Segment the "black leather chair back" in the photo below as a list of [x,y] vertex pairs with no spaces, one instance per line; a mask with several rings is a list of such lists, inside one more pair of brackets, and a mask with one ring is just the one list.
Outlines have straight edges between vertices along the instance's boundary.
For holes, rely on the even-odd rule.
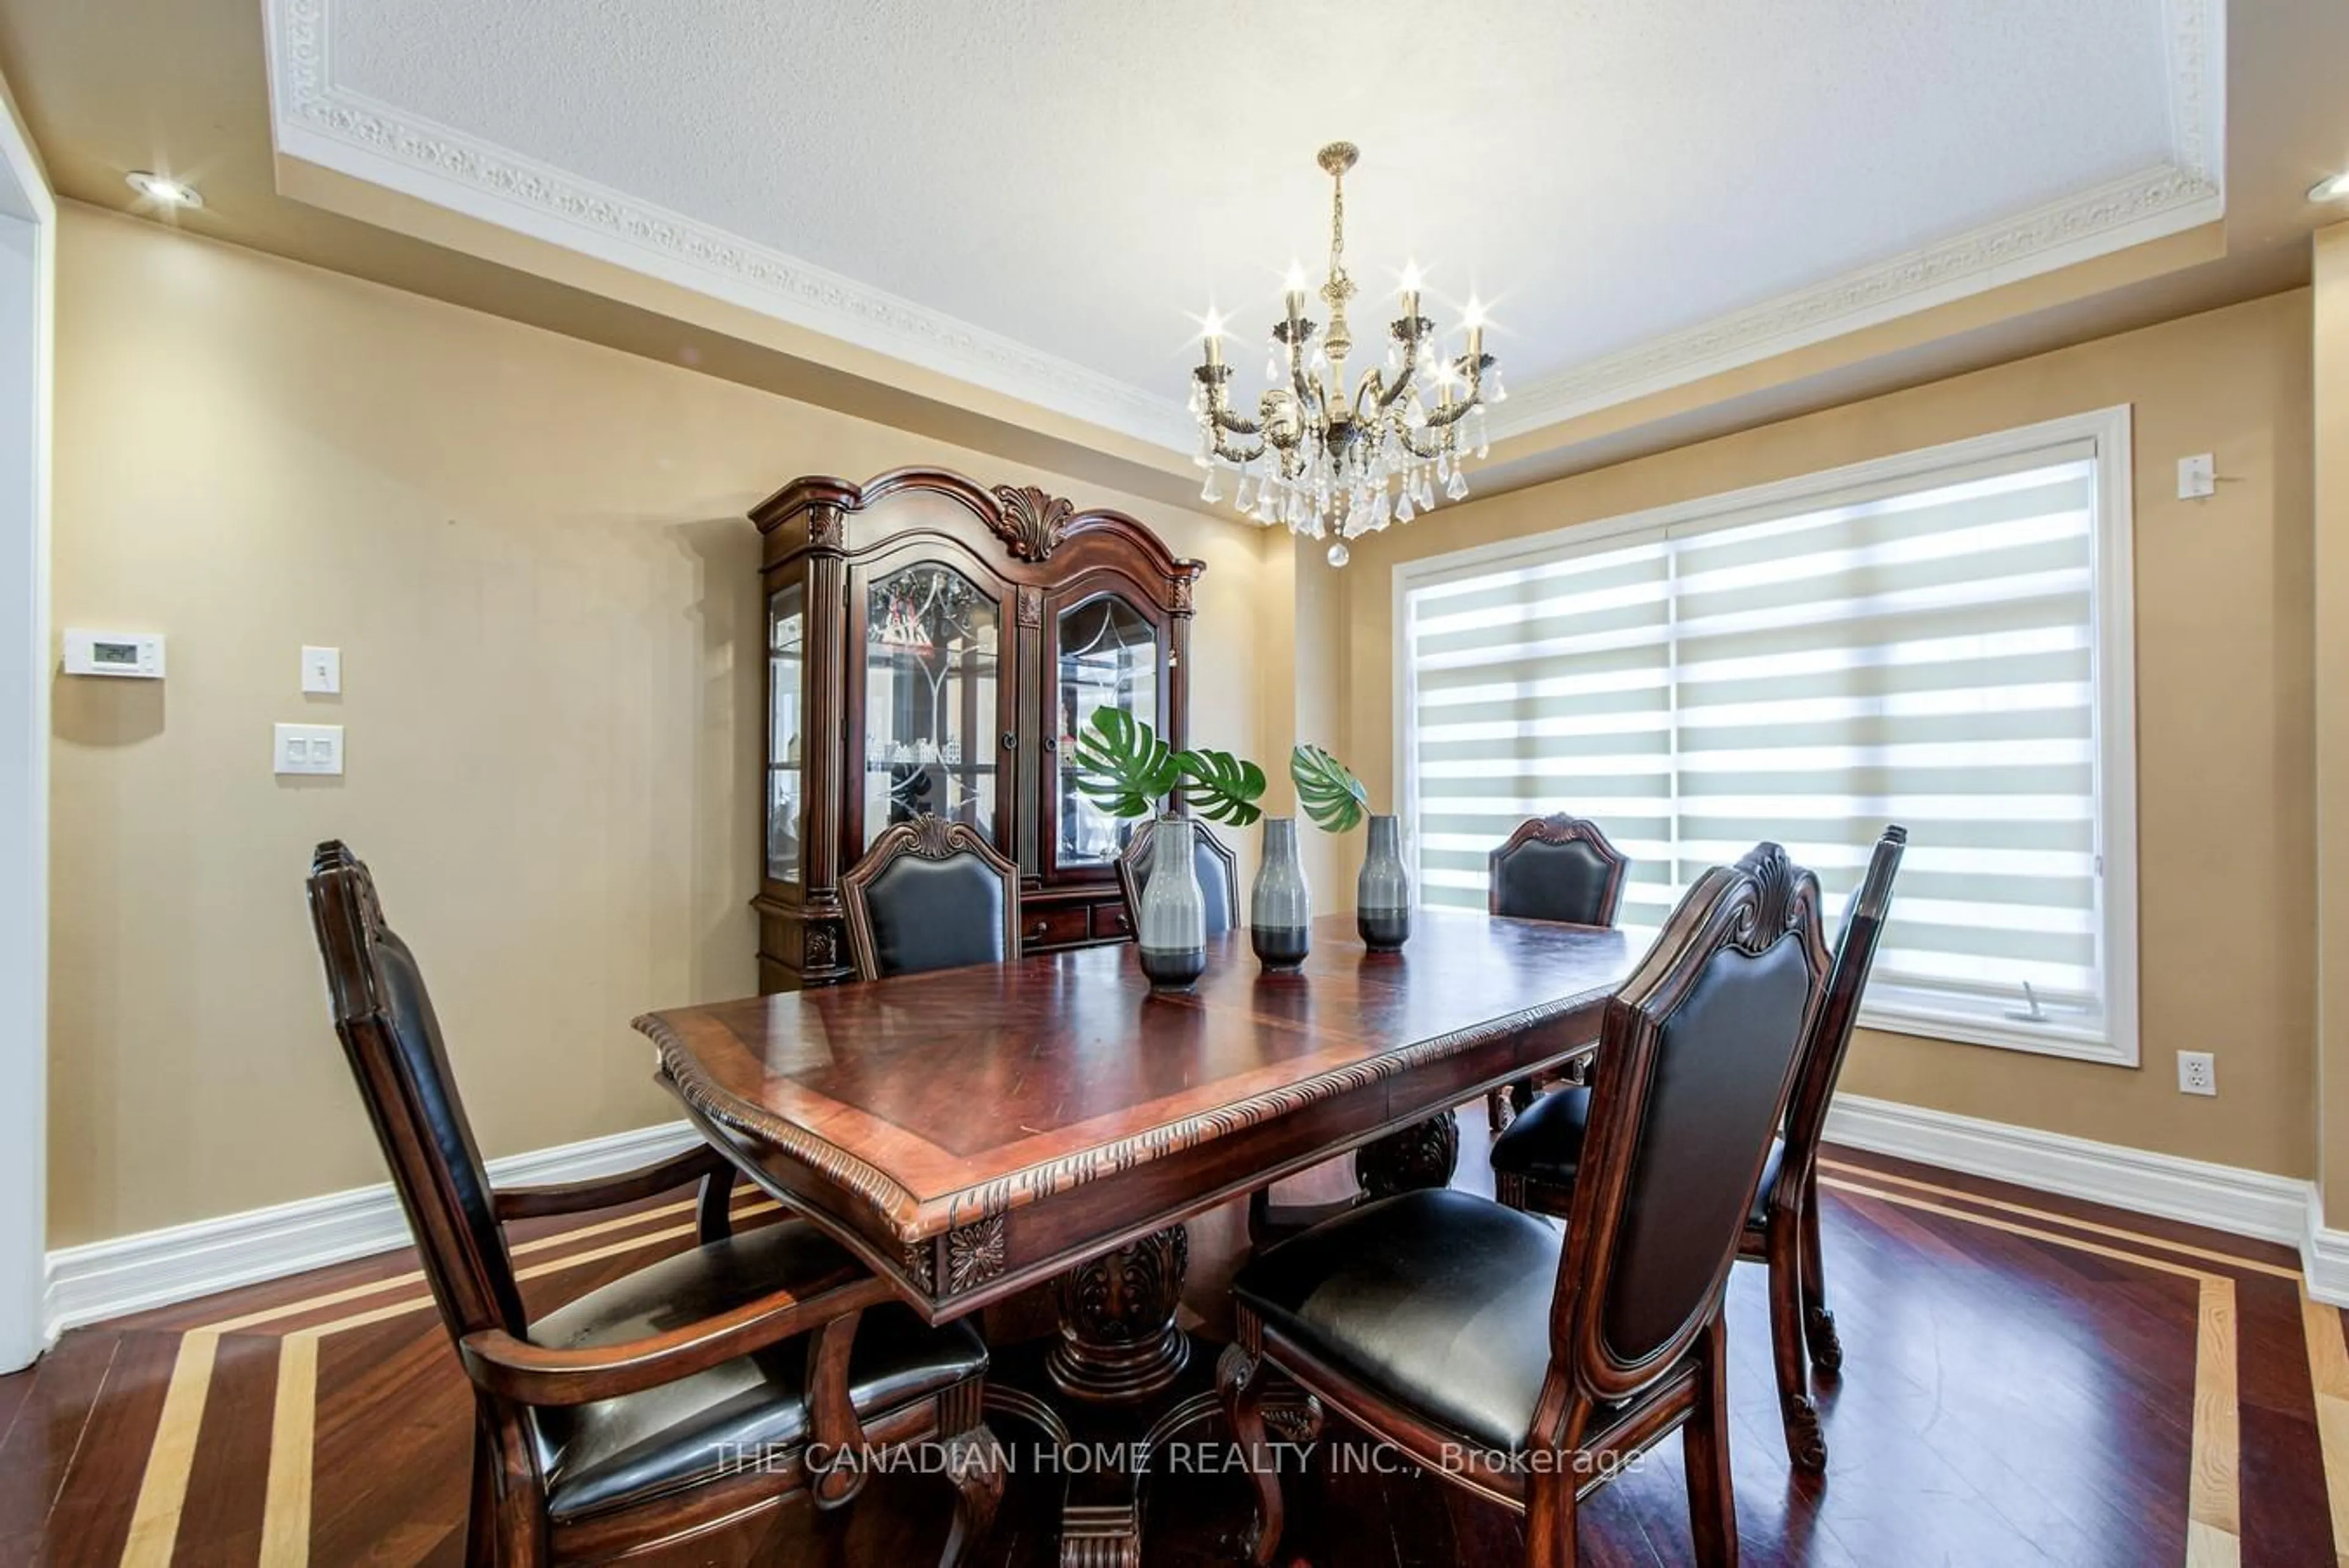
[[1007,961],[1019,955],[1019,870],[970,826],[926,815],[888,827],[842,879],[851,950],[860,979],[881,979],[938,969]]
[[1630,862],[1592,822],[1563,813],[1527,820],[1488,856],[1488,909],[1493,915],[1595,926],[1614,925]]
[[307,886],[313,923],[324,961],[336,1026],[419,1248],[423,1266],[452,1340],[492,1326],[520,1335],[527,1326],[488,1176],[466,1116],[420,969],[407,944],[386,926],[368,868],[339,841],[317,847]]
[[1792,1193],[1799,1184],[1787,1179],[1806,1173],[1823,1137],[1825,1118],[1847,1050],[1888,914],[1893,886],[1908,840],[1905,827],[1889,825],[1876,845],[1861,885],[1846,908],[1823,1000],[1811,1028],[1788,1111],[1785,1135],[1789,1153],[1781,1172],[1779,1192]]
[[[1239,927],[1239,882],[1236,852],[1223,842],[1205,822],[1193,820],[1195,869],[1204,894],[1206,934],[1213,936]],[[1137,828],[1120,857],[1116,869],[1130,926],[1138,931],[1140,897],[1151,871],[1155,818],[1146,820]]]
[[1594,1073],[1589,1132],[1572,1209],[1556,1326],[1578,1375],[1602,1403],[1623,1399],[1670,1370],[1717,1309],[1765,1158],[1778,1132],[1805,1033],[1823,991],[1828,966],[1816,881],[1775,845],[1762,845],[1733,867],[1711,869],[1690,891],[1630,981],[1609,1004]]

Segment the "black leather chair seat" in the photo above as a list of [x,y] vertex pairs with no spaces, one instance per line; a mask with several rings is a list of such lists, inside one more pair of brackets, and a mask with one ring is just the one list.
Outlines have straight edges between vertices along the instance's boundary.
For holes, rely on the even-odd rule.
[[[1570,1189],[1576,1180],[1588,1126],[1592,1091],[1585,1085],[1559,1088],[1539,1097],[1506,1129],[1491,1147],[1490,1160],[1493,1170],[1559,1189]],[[1762,1224],[1785,1153],[1784,1137],[1775,1137],[1765,1159],[1749,1218],[1753,1223]]]
[[1514,1452],[1523,1446],[1550,1357],[1549,1316],[1563,1242],[1561,1227],[1468,1193],[1439,1189],[1411,1192],[1361,1208],[1266,1251],[1243,1268],[1232,1289],[1265,1322],[1317,1356],[1372,1386],[1439,1426],[1497,1450]]
[[[734,1463],[756,1463],[761,1448],[800,1441],[808,1427],[804,1390],[808,1341],[799,1337],[656,1389],[571,1407],[543,1407],[532,1411],[554,1516],[573,1519],[693,1484]],[[844,1252],[806,1222],[788,1220],[673,1257],[589,1293],[533,1324],[531,1340],[547,1347],[575,1347],[625,1342],[712,1316],[836,1265]],[[930,1330],[909,1310],[893,1303],[866,1311],[859,1325],[849,1367],[853,1400],[862,1413],[885,1408],[935,1392],[985,1369],[988,1356],[977,1333],[962,1323]]]

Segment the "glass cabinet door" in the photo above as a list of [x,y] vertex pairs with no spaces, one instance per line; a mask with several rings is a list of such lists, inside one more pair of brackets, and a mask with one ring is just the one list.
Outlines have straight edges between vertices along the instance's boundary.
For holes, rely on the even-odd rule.
[[766,812],[768,877],[780,882],[797,883],[802,879],[802,824],[806,625],[804,584],[794,582],[771,593],[768,599],[769,683],[771,703]]
[[967,824],[998,843],[999,763],[996,742],[1000,693],[1000,616],[997,601],[948,566],[920,561],[878,576],[868,587],[866,611],[863,829],[866,846],[889,825],[931,814]]
[[1158,628],[1131,604],[1114,594],[1101,594],[1061,612],[1056,621],[1055,709],[1047,720],[1057,726],[1050,784],[1056,804],[1052,860],[1059,868],[1106,867],[1114,861],[1136,824],[1115,819],[1094,805],[1077,787],[1076,739],[1090,727],[1095,711],[1108,706],[1122,709],[1164,735],[1160,700],[1163,657]]

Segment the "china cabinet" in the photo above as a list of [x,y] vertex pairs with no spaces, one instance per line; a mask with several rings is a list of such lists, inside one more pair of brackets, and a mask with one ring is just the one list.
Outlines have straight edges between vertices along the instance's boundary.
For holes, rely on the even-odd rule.
[[1199,562],[1177,559],[1144,524],[1114,511],[1085,511],[1034,487],[983,486],[941,470],[904,469],[861,485],[824,476],[798,479],[750,513],[762,535],[766,705],[761,891],[758,897],[761,988],[772,992],[849,978],[838,878],[889,824],[935,813],[974,826],[1021,867],[1021,944],[1030,950],[1123,940],[1132,934],[1113,869],[1131,826],[1102,814],[1075,788],[1074,739],[1101,706],[1123,707],[1180,747],[1186,743],[1186,651]]

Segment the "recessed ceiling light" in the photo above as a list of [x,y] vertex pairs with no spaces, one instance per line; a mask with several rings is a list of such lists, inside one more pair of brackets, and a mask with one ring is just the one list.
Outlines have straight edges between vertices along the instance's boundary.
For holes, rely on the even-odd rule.
[[2310,201],[2322,202],[2349,199],[2349,171],[2321,181],[2311,188],[2308,193]]
[[167,207],[201,208],[204,200],[195,188],[182,182],[145,171],[132,171],[126,177],[126,182],[141,196]]

